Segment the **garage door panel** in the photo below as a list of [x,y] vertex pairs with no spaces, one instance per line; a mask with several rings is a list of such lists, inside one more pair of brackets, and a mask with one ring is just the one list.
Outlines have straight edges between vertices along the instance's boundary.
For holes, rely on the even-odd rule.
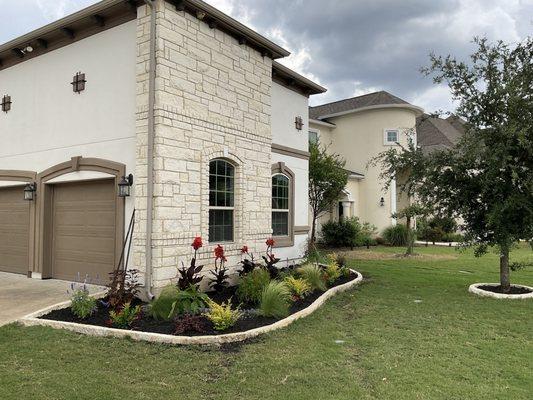
[[29,269],[29,236],[30,214],[30,202],[23,200],[23,191],[22,187],[13,187],[9,188],[0,188],[0,271],[19,273],[26,274]]
[[108,274],[115,267],[116,245],[116,204],[114,180],[83,182],[58,185],[54,186],[53,231],[53,274],[54,278],[73,280],[87,275],[94,279],[98,276],[107,284]]

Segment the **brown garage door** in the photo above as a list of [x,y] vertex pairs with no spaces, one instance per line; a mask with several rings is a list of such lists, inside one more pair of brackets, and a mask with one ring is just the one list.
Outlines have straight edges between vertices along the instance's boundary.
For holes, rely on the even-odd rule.
[[52,257],[52,276],[57,279],[74,280],[83,279],[87,274],[94,283],[96,279],[102,284],[107,284],[110,272],[112,271],[115,263],[116,235],[116,203],[114,181],[110,180],[93,181],[59,184],[54,185],[52,219],[53,230]]
[[23,187],[12,187],[10,188],[0,188],[0,271],[28,274],[29,266],[29,231],[30,217],[29,202],[24,200],[23,195]]

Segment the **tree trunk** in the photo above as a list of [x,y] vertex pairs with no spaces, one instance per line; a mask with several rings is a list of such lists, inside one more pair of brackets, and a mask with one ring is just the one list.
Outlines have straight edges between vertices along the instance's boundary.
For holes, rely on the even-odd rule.
[[510,280],[509,257],[509,247],[502,247],[500,253],[500,282],[501,288],[503,293],[510,293]]
[[406,219],[407,233],[407,246],[406,255],[409,256],[413,254],[414,239],[414,235],[411,229],[411,217],[407,215]]
[[309,252],[314,251],[315,247],[316,235],[316,224],[317,214],[315,210],[313,210],[312,226],[310,239],[309,244],[309,248],[308,250]]

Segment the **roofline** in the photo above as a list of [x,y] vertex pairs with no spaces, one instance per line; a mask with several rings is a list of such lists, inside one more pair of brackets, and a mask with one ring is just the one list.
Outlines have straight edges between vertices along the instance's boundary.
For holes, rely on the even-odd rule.
[[272,64],[273,71],[279,75],[288,77],[295,81],[292,83],[303,87],[311,94],[317,94],[324,93],[328,90],[320,85],[314,82],[300,74],[287,67],[276,61],[273,61]]
[[333,129],[337,127],[336,125],[328,122],[315,119],[311,118],[309,118],[309,123],[310,123],[331,128],[333,128]]
[[[217,9],[201,0],[166,0],[167,2],[187,8],[194,11],[202,11],[207,15],[203,19],[207,18],[212,21],[215,21],[235,35],[242,37],[244,41],[266,50],[267,55],[274,59],[288,56],[291,53],[278,45]],[[75,22],[92,16],[110,7],[125,3],[125,0],[103,0],[99,2],[67,16],[0,45],[0,53],[16,48],[47,34],[59,29],[63,28]],[[138,4],[135,0],[132,4]]]
[[415,106],[408,103],[404,104],[385,104],[368,106],[349,110],[331,114],[322,115],[317,118],[324,119],[342,116],[344,115],[361,112],[379,109],[393,109],[397,108],[402,109],[406,109],[410,110],[414,112],[417,117],[421,115],[425,112],[421,107]]

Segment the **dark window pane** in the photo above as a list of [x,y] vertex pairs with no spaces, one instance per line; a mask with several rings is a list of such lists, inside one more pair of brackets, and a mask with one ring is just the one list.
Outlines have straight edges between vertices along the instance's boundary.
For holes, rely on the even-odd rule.
[[220,242],[233,241],[233,210],[209,210],[209,242]]
[[272,212],[272,227],[274,236],[287,236],[289,233],[289,216],[288,212]]
[[282,175],[276,175],[272,177],[272,209],[281,209],[288,210],[289,206],[289,180],[286,176]]

